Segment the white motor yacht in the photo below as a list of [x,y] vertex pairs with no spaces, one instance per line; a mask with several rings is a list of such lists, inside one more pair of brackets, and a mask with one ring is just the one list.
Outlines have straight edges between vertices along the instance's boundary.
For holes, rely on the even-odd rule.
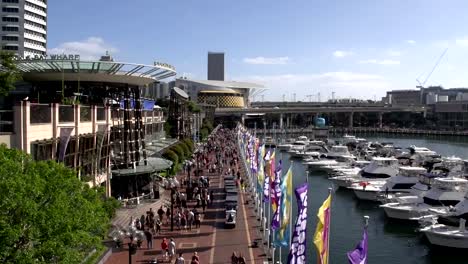
[[351,158],[355,159],[354,155],[352,155],[349,151],[347,146],[339,145],[334,145],[336,146],[332,146],[332,148],[326,154],[328,159],[335,159],[344,157],[347,158]]
[[397,175],[389,177],[385,182],[385,184],[378,189],[376,185],[373,185],[369,188],[352,188],[357,198],[362,200],[375,201],[379,201],[380,196],[385,196],[391,193],[410,193],[411,187],[415,185],[418,181],[418,176],[426,172],[426,169],[422,167],[409,167],[405,166],[399,168],[399,172]]
[[466,220],[462,218],[459,221],[459,226],[457,227],[441,224],[435,224],[419,229],[420,232],[424,233],[430,243],[434,245],[446,247],[464,249],[468,249],[468,231],[466,228]]
[[309,141],[307,137],[305,136],[299,136],[296,141],[294,141],[288,151],[287,149],[288,154],[289,153],[293,153],[297,152],[304,151],[306,147],[309,143]]
[[342,156],[342,157],[335,159],[327,159],[313,160],[307,159],[309,160],[304,160],[303,164],[307,165],[309,170],[316,171],[323,171],[328,172],[332,170],[330,169],[336,168],[340,168],[349,167],[354,161],[354,156]]
[[430,173],[425,173],[418,176],[418,182],[411,187],[409,193],[391,193],[385,196],[380,197],[379,201],[383,204],[390,203],[398,203],[402,204],[407,203],[418,203],[416,202],[423,203],[423,197],[428,190],[429,190],[431,185],[435,178],[440,177],[439,175]]
[[392,157],[386,158],[388,157],[374,157],[370,163],[370,164],[364,167],[361,173],[362,176],[368,178],[388,178],[397,175],[399,168],[399,164],[397,159]]
[[468,248],[468,231],[466,228],[466,221],[468,218],[468,192],[464,200],[459,203],[454,207],[447,210],[441,215],[433,218],[431,223],[420,229],[426,236],[431,244],[440,246],[456,248]]
[[441,208],[445,206],[451,206],[455,205],[464,199],[464,195],[468,189],[468,180],[461,178],[450,177],[446,178],[435,178],[432,184],[432,188],[423,195],[422,202],[410,203],[401,203],[397,202],[393,203],[387,203],[379,207],[384,209],[386,215],[390,218],[405,220],[418,220],[421,218],[431,214],[430,208]]
[[312,156],[319,156],[327,150],[324,147],[324,142],[322,141],[308,141],[306,146],[301,150],[298,150],[292,153],[291,152],[291,157],[294,158],[302,158]]

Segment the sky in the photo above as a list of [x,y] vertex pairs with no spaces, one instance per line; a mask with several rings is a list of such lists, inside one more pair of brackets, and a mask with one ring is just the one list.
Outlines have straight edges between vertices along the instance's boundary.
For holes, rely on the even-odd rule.
[[[48,53],[60,53],[81,54],[81,59],[97,59],[108,50],[116,61],[151,64],[155,61],[166,62],[176,67],[179,77],[183,76],[194,79],[206,80],[207,56],[208,50],[225,52],[225,68],[227,80],[254,82],[265,86],[265,92],[253,99],[269,101],[294,100],[311,101],[339,98],[380,99],[388,90],[414,89],[419,82],[425,86],[440,85],[446,88],[468,87],[468,1],[464,0],[290,0],[286,1],[266,0],[173,0],[169,1],[151,0],[130,1],[126,0],[48,0]],[[430,72],[443,53],[444,55],[431,76]]]

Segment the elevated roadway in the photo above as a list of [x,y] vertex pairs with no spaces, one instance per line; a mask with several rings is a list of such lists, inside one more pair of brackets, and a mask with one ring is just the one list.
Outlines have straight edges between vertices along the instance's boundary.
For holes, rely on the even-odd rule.
[[288,114],[311,113],[379,113],[402,112],[424,113],[427,109],[423,106],[392,106],[388,105],[364,106],[341,106],[323,105],[321,106],[315,105],[309,106],[287,107],[265,107],[243,108],[217,108],[215,111],[215,115],[220,116],[236,115],[261,114]]

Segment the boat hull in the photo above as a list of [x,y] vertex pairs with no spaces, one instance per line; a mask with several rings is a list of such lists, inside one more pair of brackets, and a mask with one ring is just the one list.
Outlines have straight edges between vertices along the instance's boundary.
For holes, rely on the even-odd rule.
[[428,228],[424,231],[423,231],[427,238],[429,242],[433,245],[441,246],[446,247],[462,249],[468,249],[468,232],[466,231],[462,233],[458,231],[458,228],[449,228],[453,231],[449,233],[444,233],[439,231],[438,229],[432,230]]
[[378,191],[373,191],[353,189],[354,193],[359,200],[373,201],[374,202],[378,201],[378,197],[379,193]]
[[382,207],[387,217],[394,219],[412,221],[416,221],[416,218],[418,218],[429,214],[428,209],[429,208],[414,209],[406,207],[390,206],[383,205]]

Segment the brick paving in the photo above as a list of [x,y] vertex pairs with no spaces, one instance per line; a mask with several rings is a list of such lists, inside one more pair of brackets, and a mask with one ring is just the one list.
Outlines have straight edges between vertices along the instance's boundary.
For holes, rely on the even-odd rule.
[[[204,175],[210,177],[210,190],[214,191],[213,204],[209,206],[203,215],[200,229],[184,230],[178,230],[174,225],[174,231],[170,232],[170,225],[163,225],[161,234],[154,235],[153,245],[153,249],[147,249],[146,241],[144,241],[142,246],[132,257],[132,263],[149,263],[153,258],[162,259],[160,245],[163,238],[174,238],[176,243],[177,253],[184,253],[185,263],[190,263],[190,259],[194,252],[198,252],[201,264],[208,263],[218,264],[225,263],[231,263],[230,258],[233,251],[240,253],[245,257],[247,263],[266,264],[267,258],[262,247],[252,248],[252,242],[260,239],[260,223],[257,219],[254,213],[253,202],[247,194],[240,194],[239,201],[239,206],[236,221],[236,227],[228,229],[224,226],[225,215],[224,214],[224,200],[225,196],[222,176],[218,174],[210,174],[203,170]],[[122,209],[118,211],[113,223],[117,225],[126,226],[129,224],[131,216],[135,217],[140,216],[150,209],[157,210],[161,204],[161,200],[167,199],[170,195],[170,191],[165,191],[162,195],[161,199],[152,203],[144,203],[133,209]],[[105,264],[112,264],[129,263],[129,256],[127,244],[121,249],[113,248],[112,254]],[[194,208],[195,201],[187,201],[188,208]],[[178,174],[178,179],[186,178],[186,174]],[[242,177],[245,177],[245,173],[241,170]],[[173,259],[171,263],[175,263]],[[249,203],[245,204],[247,200]]]

